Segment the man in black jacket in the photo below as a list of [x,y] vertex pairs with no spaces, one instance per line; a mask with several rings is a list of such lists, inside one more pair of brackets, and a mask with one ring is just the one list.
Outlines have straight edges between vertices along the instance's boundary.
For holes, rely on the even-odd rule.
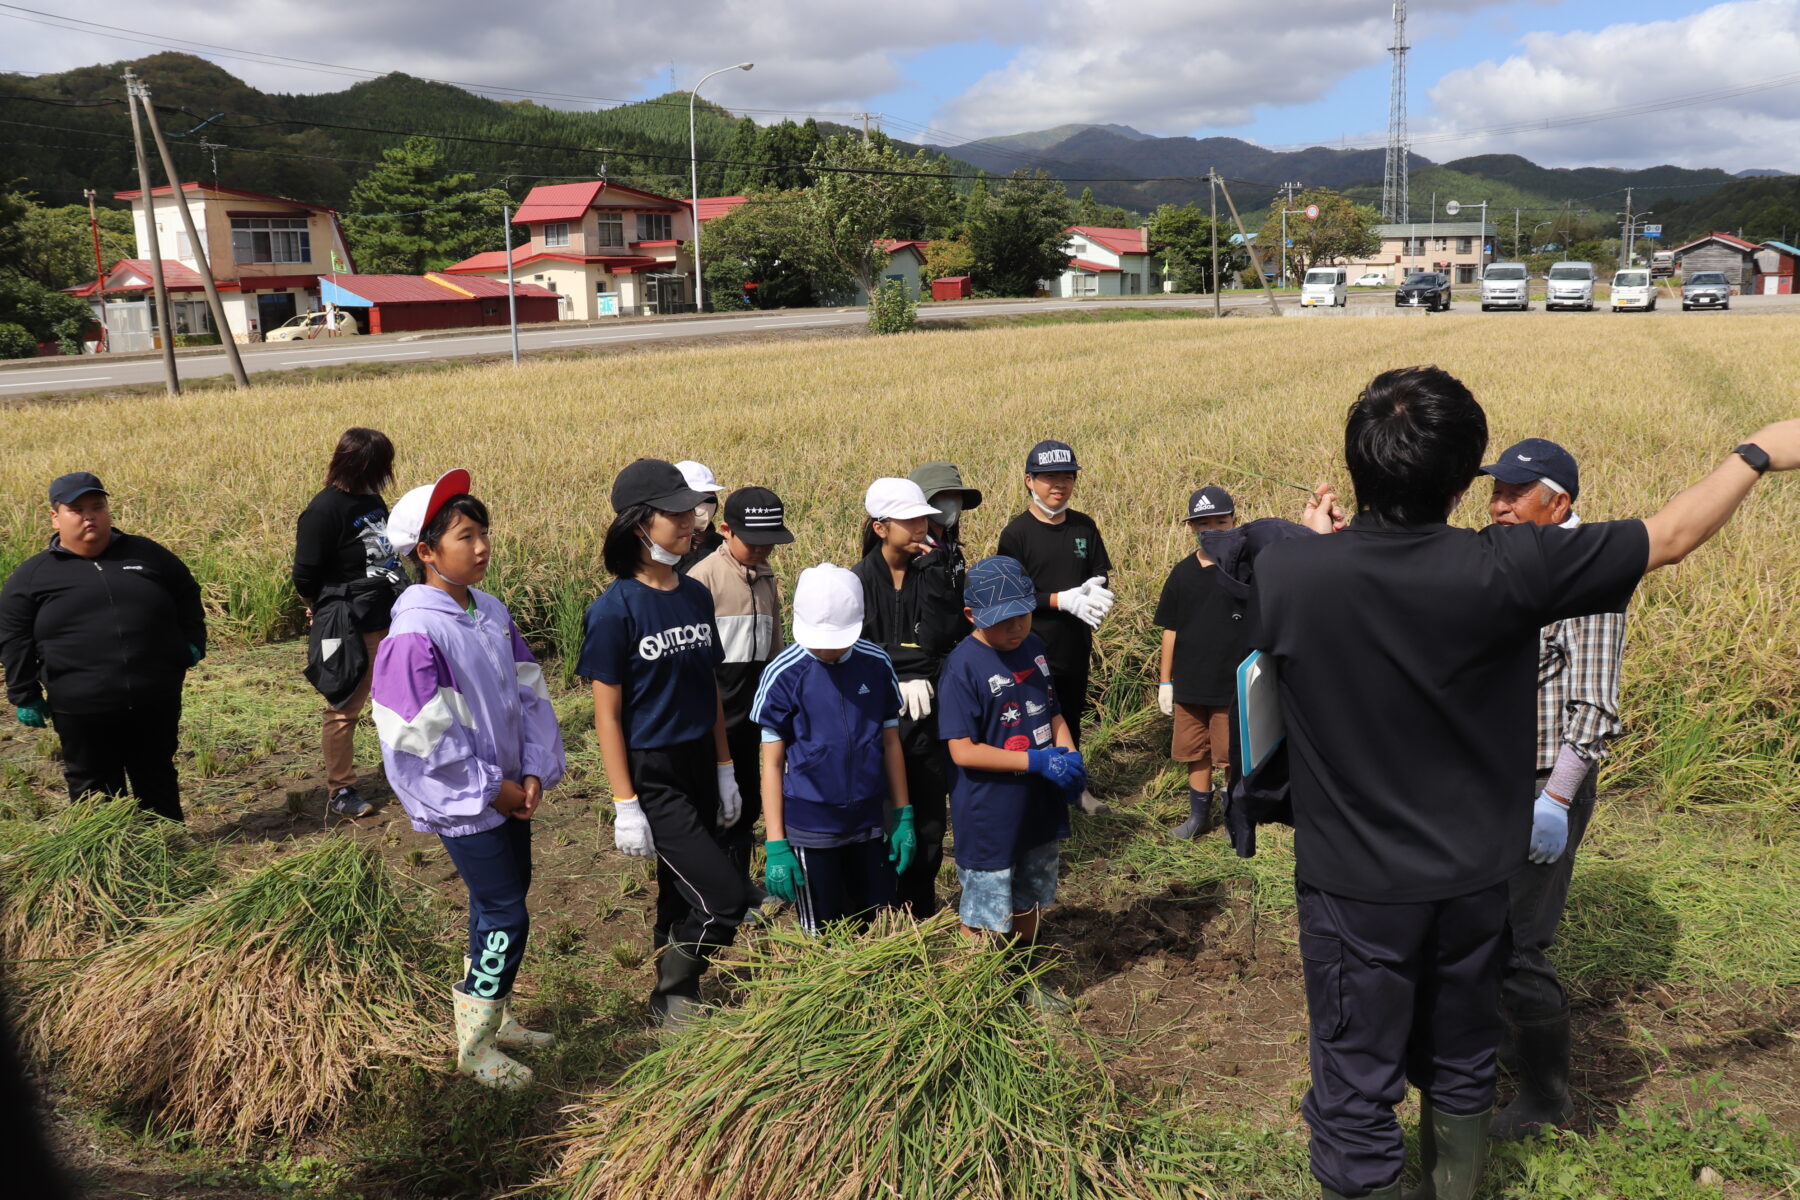
[[205,655],[206,631],[199,587],[185,564],[156,541],[114,530],[105,489],[96,476],[83,472],[58,477],[50,487],[52,538],[48,548],[18,566],[0,592],[0,664],[4,664],[8,696],[21,722],[38,728],[53,722],[61,741],[67,781],[72,798],[131,791],[143,807],[173,820],[183,820],[174,765],[184,674]]

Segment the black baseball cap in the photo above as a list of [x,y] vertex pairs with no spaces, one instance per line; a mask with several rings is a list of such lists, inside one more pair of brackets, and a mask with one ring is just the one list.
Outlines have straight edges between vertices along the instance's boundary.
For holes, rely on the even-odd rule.
[[757,486],[746,486],[729,494],[723,507],[723,520],[733,535],[749,545],[783,545],[792,543],[796,538],[785,526],[785,513],[782,501],[772,490]]
[[1215,485],[1207,485],[1193,492],[1190,497],[1184,519],[1185,520],[1222,515],[1230,515],[1234,513],[1234,502],[1227,490]]
[[1578,467],[1574,456],[1558,444],[1542,438],[1528,438],[1509,447],[1501,453],[1497,462],[1482,467],[1481,471],[1507,483],[1520,484],[1547,479],[1568,493],[1572,500],[1578,498],[1580,487]]
[[87,472],[77,472],[59,476],[49,485],[49,500],[53,506],[71,504],[80,497],[91,492],[98,492],[104,495],[109,494],[97,476]]
[[693,509],[702,502],[716,498],[713,493],[702,493],[689,487],[681,471],[673,464],[664,460],[641,458],[629,464],[618,473],[611,494],[611,502],[616,512],[622,512],[635,505],[645,504],[665,512],[681,512]]
[[1045,440],[1034,446],[1027,456],[1025,471],[1026,475],[1062,472],[1078,472],[1080,468],[1072,448],[1061,441]]

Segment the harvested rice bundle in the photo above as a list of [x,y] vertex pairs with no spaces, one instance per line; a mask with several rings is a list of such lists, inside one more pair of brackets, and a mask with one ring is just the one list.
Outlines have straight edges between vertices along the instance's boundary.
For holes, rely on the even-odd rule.
[[212,851],[193,842],[184,826],[143,811],[130,797],[78,802],[42,824],[26,826],[0,857],[0,944],[7,962],[9,991],[19,1000],[26,1035],[35,1041],[37,1014],[74,976],[76,960],[129,933],[138,922],[193,897],[216,881],[217,867]]
[[1213,1164],[1156,1118],[1137,1112],[1113,1089],[1079,1034],[1047,1025],[1016,999],[1021,980],[1013,955],[967,945],[948,914],[922,925],[893,922],[862,938],[837,933],[815,941],[791,931],[775,931],[748,947],[742,1003],[711,1014],[645,1057],[610,1092],[589,1102],[565,1135],[562,1162],[547,1183],[568,1200],[656,1196],[664,1200],[775,1200],[906,1196],[911,1200],[1021,1197],[1200,1197]]
[[334,837],[276,859],[183,908],[145,923],[139,933],[96,954],[76,981],[55,1029],[69,1080],[102,1082],[123,1101],[160,1104],[165,1117],[207,1138],[225,1138],[241,1145],[264,1133],[291,1134],[332,1118],[352,1093],[362,1072],[384,1055],[428,1055],[442,1050],[431,1037],[442,1027],[441,979],[450,976],[425,917],[423,892],[393,877],[374,851],[351,839]]

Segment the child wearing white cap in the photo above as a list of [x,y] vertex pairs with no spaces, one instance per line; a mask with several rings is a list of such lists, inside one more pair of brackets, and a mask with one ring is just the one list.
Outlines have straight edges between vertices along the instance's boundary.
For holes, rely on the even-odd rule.
[[679,574],[688,574],[693,566],[718,549],[723,542],[723,536],[716,526],[716,519],[720,504],[720,497],[728,490],[719,484],[712,470],[704,464],[693,460],[683,460],[674,464],[681,473],[688,487],[704,497],[695,507],[693,536],[690,548],[682,557],[676,568]]
[[875,910],[893,904],[897,876],[907,871],[917,847],[899,740],[900,685],[892,664],[879,645],[861,638],[864,612],[862,584],[852,572],[829,563],[803,570],[794,593],[793,642],[766,668],[752,707],[752,717],[762,729],[764,822],[767,830],[765,881],[770,892],[796,904],[803,926],[814,934],[833,921],[848,919],[865,925]]

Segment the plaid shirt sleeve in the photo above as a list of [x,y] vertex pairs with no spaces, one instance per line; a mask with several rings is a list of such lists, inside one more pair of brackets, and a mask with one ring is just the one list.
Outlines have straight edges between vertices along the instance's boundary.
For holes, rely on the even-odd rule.
[[1592,764],[1606,758],[1609,742],[1624,729],[1619,714],[1619,684],[1624,645],[1626,614],[1602,613],[1558,622],[1545,628],[1541,637],[1538,706],[1538,770],[1551,770],[1562,744],[1568,744]]

